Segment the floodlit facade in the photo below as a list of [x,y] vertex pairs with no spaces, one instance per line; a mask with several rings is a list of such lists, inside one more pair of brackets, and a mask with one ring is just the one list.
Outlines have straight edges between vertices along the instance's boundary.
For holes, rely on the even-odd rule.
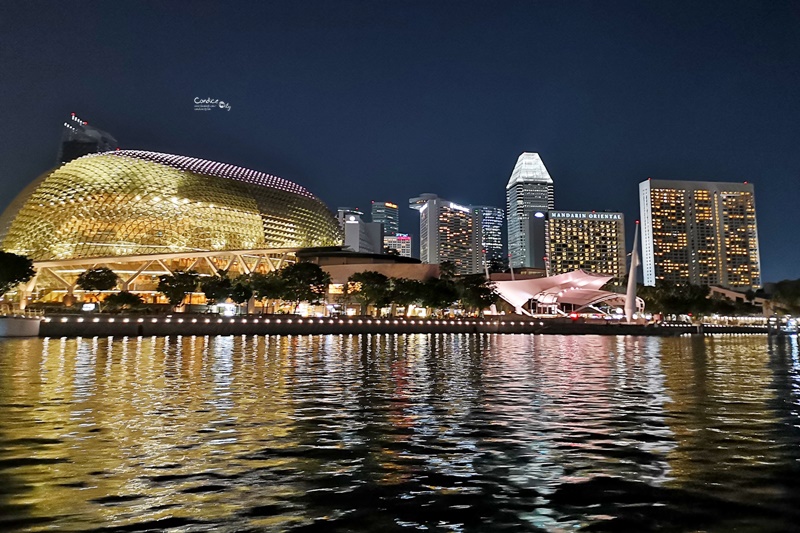
[[534,251],[543,248],[544,243],[540,241],[541,237],[532,227],[534,213],[554,209],[554,196],[553,181],[538,153],[525,152],[519,156],[506,187],[508,234],[508,246],[510,265],[515,268],[523,267],[544,268],[544,257]]
[[134,290],[146,277],[153,278],[176,269],[209,268],[212,273],[220,269],[244,272],[276,268],[291,253],[299,248],[342,244],[342,236],[336,220],[321,201],[303,187],[275,176],[227,164],[188,157],[152,152],[123,150],[81,157],[41,176],[17,197],[0,217],[0,242],[4,250],[30,257],[40,273],[27,289],[38,283],[72,291],[77,274],[94,266],[108,266],[122,275],[124,288]]
[[556,275],[580,269],[591,273],[607,275],[619,279],[625,276],[625,250],[624,217],[620,212],[598,212],[562,211],[552,210],[547,213],[546,222],[546,234],[548,266],[549,275]]
[[639,185],[642,234],[642,260],[645,285],[653,286],[659,280],[682,284],[713,285],[737,289],[755,289],[761,286],[760,260],[753,184],[742,183],[678,181],[648,179]]
[[384,246],[385,248],[397,250],[402,257],[412,257],[412,247],[413,241],[411,235],[399,233],[394,234],[396,235],[390,235],[384,236]]
[[455,263],[457,274],[472,274],[480,271],[480,250],[476,247],[472,212],[470,208],[441,198],[434,194],[426,194],[409,199],[409,206],[420,212],[420,258],[423,263],[438,264],[447,261]]
[[484,268],[485,263],[497,262],[504,263],[503,242],[503,226],[505,215],[503,208],[488,206],[471,206],[473,212],[476,240],[476,246],[482,251],[481,268]]

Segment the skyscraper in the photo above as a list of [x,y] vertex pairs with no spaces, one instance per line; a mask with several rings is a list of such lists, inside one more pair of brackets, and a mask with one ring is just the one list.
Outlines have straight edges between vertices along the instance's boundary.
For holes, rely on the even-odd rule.
[[[490,206],[472,206],[476,239],[475,245],[485,258],[488,263],[497,262],[502,263],[504,259],[503,248],[502,230],[504,219],[504,209]],[[484,268],[482,259],[479,267]]]
[[409,200],[409,207],[420,212],[420,258],[424,263],[439,264],[446,261],[454,262],[457,274],[470,274],[480,271],[479,251],[475,245],[475,238],[472,212],[470,208],[443,199],[434,194],[427,193]]
[[598,274],[610,275],[616,278],[625,277],[625,256],[624,217],[622,213],[612,212],[552,211],[546,213],[546,247],[549,266],[548,275],[556,275],[581,269]]
[[399,230],[399,221],[398,206],[392,202],[372,201],[371,208],[371,212],[372,222],[377,223],[382,223],[384,226],[384,235],[388,236],[397,234]]
[[117,141],[108,133],[88,125],[88,122],[82,120],[72,112],[70,119],[63,124],[62,137],[59,156],[59,161],[63,164],[88,154],[111,151],[115,150],[118,146]]
[[645,285],[653,286],[659,280],[682,284],[717,285],[734,289],[754,289],[761,286],[760,261],[753,184],[743,183],[676,181],[647,179],[639,185],[642,238],[642,260]]
[[525,152],[520,155],[510,177],[506,188],[508,227],[508,243],[511,267],[524,267],[544,268],[544,256],[538,253],[544,246],[540,232],[535,231],[533,213],[554,209],[554,199],[553,182],[538,153]]

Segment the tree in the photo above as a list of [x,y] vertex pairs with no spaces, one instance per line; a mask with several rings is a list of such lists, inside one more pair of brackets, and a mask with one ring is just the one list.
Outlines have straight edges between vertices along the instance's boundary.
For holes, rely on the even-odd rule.
[[410,306],[421,302],[423,289],[423,283],[419,281],[405,278],[392,278],[392,284],[391,301],[398,305],[406,308],[406,317],[410,310]]
[[459,293],[455,283],[452,279],[433,278],[424,282],[422,292],[422,304],[427,308],[440,310],[450,306],[459,299]]
[[378,307],[382,307],[389,304],[391,300],[391,283],[388,277],[381,273],[374,271],[356,272],[348,278],[348,282],[356,285],[356,291],[352,294],[362,306],[362,314],[365,314],[370,304],[374,304]]
[[456,276],[457,272],[457,268],[455,263],[451,261],[445,261],[439,264],[439,279],[444,280],[452,280]]
[[227,276],[227,271],[221,270],[218,274],[204,278],[200,283],[200,290],[204,293],[209,304],[213,305],[218,302],[224,302],[230,296],[232,288],[231,280]]
[[301,301],[307,301],[310,303],[318,303],[324,296],[330,283],[330,275],[322,270],[317,264],[305,262],[300,262],[289,265],[280,271],[280,275],[284,283],[284,288],[283,299],[295,302],[293,312],[294,312]]
[[116,310],[128,310],[136,308],[144,304],[143,300],[139,296],[126,291],[121,291],[121,292],[109,295],[105,298],[104,303],[107,307]]
[[15,254],[10,252],[0,251],[0,297],[17,285],[29,281],[35,274],[35,270],[33,267],[33,261],[25,256]]
[[100,292],[114,289],[119,281],[119,276],[113,271],[106,267],[100,267],[87,270],[81,273],[77,278],[76,285],[83,290],[96,293],[94,297],[99,309],[101,309],[101,303],[99,297]]
[[800,313],[800,279],[796,280],[785,280],[775,283],[772,295],[772,300],[780,307],[791,313],[795,314]]
[[250,281],[250,285],[256,298],[262,300],[262,310],[264,300],[280,300],[284,297],[285,291],[285,282],[278,271],[273,271],[266,274],[258,273],[251,274]]
[[481,274],[473,274],[459,278],[456,283],[462,306],[469,311],[470,309],[479,312],[489,307],[497,301],[498,295],[494,289],[494,284],[488,280]]
[[246,275],[242,275],[235,279],[231,288],[229,297],[238,305],[241,305],[249,301],[250,298],[255,294],[251,286],[249,277]]
[[199,274],[194,271],[190,270],[188,271],[176,271],[166,275],[159,276],[159,282],[157,287],[157,291],[163,293],[168,299],[170,304],[175,308],[181,305],[187,293],[194,292],[198,285]]

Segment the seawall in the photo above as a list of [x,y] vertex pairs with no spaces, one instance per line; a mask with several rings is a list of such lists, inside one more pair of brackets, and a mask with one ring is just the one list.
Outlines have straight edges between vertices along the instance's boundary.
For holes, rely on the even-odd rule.
[[507,316],[482,319],[414,319],[355,317],[333,318],[306,318],[290,315],[256,315],[233,317],[179,314],[156,316],[128,315],[50,315],[40,324],[39,337],[147,336],[204,335],[294,335],[384,333],[397,334],[426,333],[487,333],[522,334],[675,336],[690,334],[767,334],[766,327],[742,326],[718,326],[681,324],[677,325],[651,325],[595,322],[557,318],[543,320]]

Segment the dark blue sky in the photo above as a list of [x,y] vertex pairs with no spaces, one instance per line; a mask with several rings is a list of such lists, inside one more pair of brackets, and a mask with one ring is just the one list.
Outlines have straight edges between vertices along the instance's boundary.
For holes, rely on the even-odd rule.
[[[32,179],[55,164],[61,125],[72,111],[116,136],[123,148],[148,149],[224,161],[276,174],[304,185],[334,209],[340,205],[367,207],[373,198],[401,203],[401,230],[418,234],[418,218],[405,207],[408,198],[428,191],[461,203],[504,205],[505,185],[518,155],[524,151],[539,151],[554,180],[557,209],[625,211],[629,234],[638,215],[637,183],[647,178],[755,182],[763,271],[766,282],[800,276],[800,1],[482,1],[287,1],[279,2],[5,2],[0,19],[0,100],[4,105],[0,144],[0,210]],[[222,99],[232,105],[231,111],[193,111],[194,97]]]

